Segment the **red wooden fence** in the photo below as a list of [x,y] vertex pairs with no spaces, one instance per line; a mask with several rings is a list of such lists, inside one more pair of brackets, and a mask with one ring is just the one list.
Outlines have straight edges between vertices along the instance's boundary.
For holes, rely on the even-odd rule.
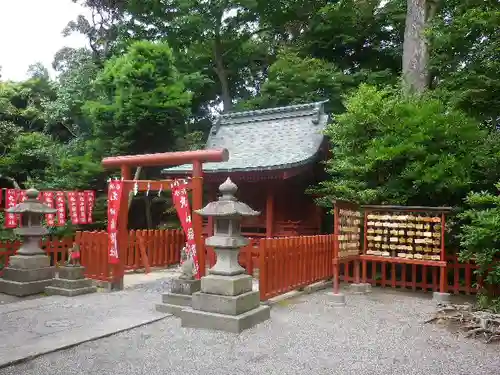
[[[259,252],[260,274],[259,286],[262,301],[318,281],[331,279],[333,275],[332,262],[334,235],[324,235],[269,239],[260,240]],[[428,291],[439,291],[440,277],[438,268],[424,265],[412,264],[401,264],[389,263],[382,257],[380,261],[362,260],[366,269],[366,277],[361,277],[361,282],[370,283],[375,286]],[[472,294],[477,292],[476,277],[474,271],[477,267],[472,263],[460,263],[456,255],[451,255],[447,257],[446,275],[447,279],[445,283],[447,292],[456,294],[461,293]],[[355,282],[354,267],[354,260],[341,264],[341,280],[350,283]]]
[[[51,264],[55,266],[62,261],[66,261],[68,248],[73,247],[73,238],[64,238],[60,239],[48,238],[40,241],[40,246],[47,254],[51,259]],[[7,265],[10,257],[19,249],[22,243],[21,241],[7,241],[3,242],[0,242],[0,276],[1,276],[3,267]]]
[[[440,277],[438,268],[424,265],[410,264],[398,264],[386,262],[384,258],[379,261],[370,261],[362,260],[363,266],[367,268],[366,277],[361,276],[361,283],[369,283],[375,286],[428,291],[439,291],[439,285]],[[450,293],[458,294],[459,293],[472,294],[477,292],[477,279],[474,271],[477,267],[473,262],[462,263],[458,261],[458,257],[454,255],[447,256],[446,274],[447,280],[445,281],[446,291]],[[341,280],[345,282],[351,283],[355,281],[353,262],[348,263],[350,264],[345,264],[341,273]]]
[[[333,273],[332,264],[334,235],[324,235],[254,240],[240,252],[239,262],[252,275],[254,267],[259,267],[260,273],[259,287],[262,301],[318,281],[330,279]],[[184,245],[184,236],[181,230],[140,230],[129,232],[129,244],[124,257],[125,269],[130,270],[142,269],[144,264],[141,243],[150,266],[163,267],[179,263],[181,249]],[[67,259],[68,249],[76,242],[81,248],[81,262],[86,268],[86,274],[89,278],[106,281],[112,278],[111,270],[107,262],[107,232],[78,232],[74,238],[54,239],[45,239],[41,241],[41,246],[51,258],[51,263],[56,266]],[[392,264],[381,261],[362,260],[366,269],[366,277],[362,277],[361,282],[366,282],[376,286],[416,290],[433,291],[439,289],[439,276],[437,268],[413,264]],[[474,271],[477,267],[472,263],[460,263],[456,256],[451,255],[447,257],[446,275],[447,273],[446,287],[448,292],[471,294],[477,292],[476,279]],[[0,276],[2,265],[8,264],[8,259],[22,244],[18,241],[12,242],[0,242]],[[354,274],[352,262],[346,262],[341,270],[341,279],[345,282],[354,282]],[[209,266],[213,266],[216,260],[213,249],[207,248],[207,258]]]
[[287,238],[261,239],[259,247],[259,261],[260,269],[259,288],[261,300],[266,300],[280,294],[286,293],[292,290],[303,287],[318,281],[331,278],[333,273],[332,264],[334,235],[320,235],[318,236],[304,236]]
[[[147,257],[147,265],[155,267],[164,267],[179,263],[181,250],[185,242],[182,230],[140,230],[129,232],[129,245],[124,256],[125,270],[138,270],[144,268],[145,261],[143,254]],[[54,239],[48,238],[41,241],[40,245],[51,258],[51,263],[54,267],[67,260],[68,250],[75,243],[80,246],[81,254],[81,263],[86,269],[86,276],[93,279],[107,281],[112,279],[111,268],[108,264],[108,236],[106,231],[95,231],[93,232],[77,232],[74,238]],[[8,242],[0,242],[0,266],[7,265],[9,257],[14,254],[21,245],[21,241],[12,241]],[[144,247],[144,253],[141,249],[141,243]]]

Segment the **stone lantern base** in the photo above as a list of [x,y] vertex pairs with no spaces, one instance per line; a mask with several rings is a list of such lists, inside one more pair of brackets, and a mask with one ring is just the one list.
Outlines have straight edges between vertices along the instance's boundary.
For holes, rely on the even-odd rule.
[[45,290],[46,294],[51,295],[60,295],[70,297],[85,294],[96,292],[97,288],[92,284],[92,280],[85,278],[84,273],[85,268],[81,266],[64,266],[59,268],[59,273],[58,278],[53,279],[51,285],[46,287]]
[[252,290],[252,277],[248,275],[244,274],[229,276],[211,274],[201,278],[201,291],[197,292],[192,295],[192,307],[183,309],[181,313],[181,323],[182,327],[200,328],[220,330],[234,333],[238,333],[270,318],[270,309],[268,306],[260,305],[259,292]]
[[179,317],[183,309],[191,306],[193,293],[200,291],[202,281],[194,279],[183,279],[179,278],[173,280],[171,292],[162,295],[162,303],[156,305],[156,310],[160,312],[168,313]]
[[9,258],[9,266],[3,270],[3,278],[0,278],[0,292],[10,295],[21,297],[43,293],[46,287],[51,285],[54,275],[55,268],[50,266],[50,258],[44,254],[38,254],[34,255],[14,255]]

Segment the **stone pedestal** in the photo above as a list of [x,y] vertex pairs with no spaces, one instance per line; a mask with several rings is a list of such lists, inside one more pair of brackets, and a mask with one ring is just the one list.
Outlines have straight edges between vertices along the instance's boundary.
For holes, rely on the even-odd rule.
[[252,277],[245,274],[230,276],[215,274],[211,274],[201,278],[201,291],[193,294],[192,299],[192,308],[187,308],[181,311],[181,323],[182,327],[200,328],[220,330],[234,333],[238,333],[270,318],[270,308],[267,306],[260,305],[259,292],[252,290]]
[[182,310],[192,305],[192,294],[201,290],[201,280],[182,279],[178,278],[173,280],[171,292],[162,295],[162,303],[156,305],[156,310],[160,312],[168,313],[179,317]]
[[433,292],[433,301],[437,303],[438,304],[443,304],[445,305],[451,303],[451,294],[449,293],[447,293]]
[[346,305],[346,299],[344,294],[342,293],[338,293],[328,292],[330,293],[326,293],[331,297],[332,304],[336,306],[342,306]]
[[43,293],[46,287],[52,284],[55,268],[50,266],[50,258],[44,254],[24,255],[19,250],[18,254],[9,258],[9,266],[4,269],[3,274],[3,278],[0,278],[0,292],[10,295],[21,297]]
[[92,280],[84,278],[84,267],[80,266],[65,266],[59,268],[59,277],[52,280],[52,285],[45,288],[46,295],[61,295],[70,297],[85,294],[96,292],[97,288],[92,284]]
[[367,283],[360,283],[358,284],[354,283],[349,285],[349,290],[354,294],[363,294],[371,292],[371,284]]

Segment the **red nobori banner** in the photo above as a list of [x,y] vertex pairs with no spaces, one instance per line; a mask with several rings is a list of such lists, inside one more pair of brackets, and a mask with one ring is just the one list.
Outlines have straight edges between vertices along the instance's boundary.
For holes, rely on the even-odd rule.
[[[19,197],[18,190],[14,189],[6,189],[6,199],[5,208],[8,209],[14,207],[17,203]],[[14,214],[6,213],[5,216],[5,222],[4,224],[5,228],[16,228],[17,226],[17,216]]]
[[84,192],[86,204],[87,212],[87,223],[89,224],[93,223],[93,212],[95,201],[95,191],[89,190],[85,190]]
[[187,241],[185,248],[186,255],[193,260],[196,273],[196,278],[199,279],[200,275],[199,264],[197,255],[194,230],[193,230],[191,213],[187,191],[185,187],[186,181],[184,180],[175,180],[171,186],[173,202],[177,212],[180,221],[186,236]]
[[123,185],[123,181],[110,181],[108,187],[108,263],[113,264],[119,264],[118,243],[117,235],[118,231],[118,220],[122,195]]
[[87,212],[86,207],[85,192],[81,191],[77,193],[78,208],[79,224],[87,224]]
[[60,191],[58,191],[57,193],[56,191],[55,202],[57,211],[56,216],[57,214],[57,225],[60,226],[64,226],[66,223],[66,208],[65,197],[64,192]]
[[79,217],[77,201],[77,192],[75,191],[69,191],[71,192],[67,192],[68,199],[69,213],[72,225],[78,225],[79,223]]
[[[42,193],[42,197],[43,203],[50,207],[50,208],[54,208],[54,193],[51,191],[46,191]],[[55,215],[53,214],[46,214],[45,216],[47,225],[50,226],[55,226]]]

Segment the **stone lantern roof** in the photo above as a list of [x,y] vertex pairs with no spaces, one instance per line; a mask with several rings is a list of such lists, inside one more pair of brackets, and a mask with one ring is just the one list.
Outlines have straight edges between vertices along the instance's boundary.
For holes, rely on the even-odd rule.
[[235,217],[256,216],[260,215],[260,212],[254,210],[246,204],[237,200],[238,199],[234,196],[237,190],[237,186],[233,183],[229,177],[228,177],[224,183],[220,185],[219,190],[221,192],[222,196],[216,201],[208,203],[204,208],[196,210],[194,211],[201,216],[210,217]]
[[26,191],[27,198],[24,202],[17,204],[17,205],[6,210],[7,213],[19,214],[26,213],[49,214],[53,214],[57,212],[57,209],[51,208],[38,200],[39,191],[33,188],[31,188]]

